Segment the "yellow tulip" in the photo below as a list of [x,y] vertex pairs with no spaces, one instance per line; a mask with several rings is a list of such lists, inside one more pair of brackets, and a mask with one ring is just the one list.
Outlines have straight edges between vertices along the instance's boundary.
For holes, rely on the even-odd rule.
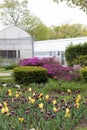
[[1,109],[1,113],[4,114],[9,112],[9,110],[7,106],[6,106]]
[[3,105],[6,106],[8,105],[7,102],[3,102]]
[[49,99],[49,95],[48,94],[44,97],[47,99]]
[[22,122],[24,121],[24,118],[23,117],[19,117],[19,121]]
[[19,97],[19,96],[18,92],[15,96],[16,98]]
[[66,108],[66,113],[69,113],[69,108]]
[[4,106],[1,110],[1,113],[4,114],[5,113],[5,109]]
[[43,103],[40,103],[39,106],[40,109],[43,109],[44,106]]
[[54,105],[58,102],[55,100],[52,101]]
[[65,118],[66,117],[70,117],[70,112],[69,108],[66,108]]
[[12,92],[9,92],[8,95],[11,96],[12,96]]
[[70,117],[70,113],[66,113],[65,116],[66,117]]
[[27,89],[29,90],[30,93],[32,90],[32,88]]
[[81,100],[81,95],[79,93],[77,98],[80,100]]
[[70,95],[71,91],[69,88],[67,91]]
[[56,112],[58,111],[56,107],[53,107],[53,111]]
[[75,104],[76,109],[77,107],[78,109],[80,105],[77,101]]

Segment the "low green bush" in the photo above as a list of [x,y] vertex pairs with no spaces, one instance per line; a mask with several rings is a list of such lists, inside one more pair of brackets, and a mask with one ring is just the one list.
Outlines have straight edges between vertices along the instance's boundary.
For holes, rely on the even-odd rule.
[[16,64],[11,64],[13,65],[4,66],[3,68],[6,70],[11,70],[19,66]]
[[79,64],[82,66],[87,66],[87,55],[81,55],[79,56],[75,59],[73,63],[78,65]]
[[45,68],[32,66],[27,66],[23,67],[18,67],[13,69],[13,75],[16,82],[20,84],[29,84],[34,82],[39,83],[43,83],[47,82],[48,79],[47,74],[47,70]]
[[87,82],[87,67],[85,67],[81,69],[80,72],[83,79]]

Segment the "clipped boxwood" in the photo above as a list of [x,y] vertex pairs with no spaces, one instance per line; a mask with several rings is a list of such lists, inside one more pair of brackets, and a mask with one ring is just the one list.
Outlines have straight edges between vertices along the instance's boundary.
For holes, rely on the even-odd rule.
[[20,84],[29,84],[34,82],[39,83],[43,83],[47,82],[48,79],[47,74],[47,70],[45,68],[32,66],[26,66],[22,67],[18,67],[13,69],[13,75],[16,82]]
[[87,67],[85,67],[81,69],[80,72],[83,79],[87,82]]

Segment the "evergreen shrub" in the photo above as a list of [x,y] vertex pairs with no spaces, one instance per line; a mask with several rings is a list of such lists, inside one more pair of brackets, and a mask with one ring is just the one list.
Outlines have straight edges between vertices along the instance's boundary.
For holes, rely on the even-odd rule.
[[85,67],[81,69],[80,72],[83,79],[87,82],[87,67]]
[[79,56],[74,60],[74,64],[76,65],[80,64],[79,65],[83,66],[87,66],[87,55],[81,55]]
[[[81,61],[80,58],[81,60],[83,55],[84,57],[83,61],[84,60],[82,63],[85,63],[85,59],[86,57],[84,56],[87,56],[87,43],[85,42],[86,43],[82,44],[81,43],[77,45],[74,45],[72,44],[67,47],[65,51],[65,55],[67,63],[69,66],[73,66],[76,62],[76,65],[78,63],[79,65]],[[87,61],[87,60],[86,59],[86,61]]]
[[17,67],[18,67],[18,64],[11,64],[13,65],[9,65],[2,67],[6,69],[4,70],[12,70]]
[[25,67],[20,67],[14,68],[13,73],[14,78],[17,83],[22,84],[29,84],[34,82],[39,83],[43,83],[47,82],[48,79],[47,74],[47,70],[45,68],[33,66],[23,66]]

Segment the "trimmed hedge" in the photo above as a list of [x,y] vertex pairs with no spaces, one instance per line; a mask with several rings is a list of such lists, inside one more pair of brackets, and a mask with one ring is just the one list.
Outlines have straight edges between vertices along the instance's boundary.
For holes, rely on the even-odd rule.
[[85,67],[81,69],[80,72],[83,79],[87,82],[87,67]]
[[[65,51],[65,55],[67,63],[69,66],[73,66],[75,61],[78,60],[79,55],[80,56],[86,56],[87,54],[87,43],[85,42],[84,44],[72,45],[74,44],[69,45],[66,49]],[[78,64],[78,61],[77,62]],[[84,60],[84,62],[85,62],[85,61]]]
[[29,66],[25,66],[23,67],[18,67],[13,69],[13,74],[15,81],[19,84],[29,84],[34,82],[39,83],[44,83],[48,81],[47,73],[47,69],[41,67]]

